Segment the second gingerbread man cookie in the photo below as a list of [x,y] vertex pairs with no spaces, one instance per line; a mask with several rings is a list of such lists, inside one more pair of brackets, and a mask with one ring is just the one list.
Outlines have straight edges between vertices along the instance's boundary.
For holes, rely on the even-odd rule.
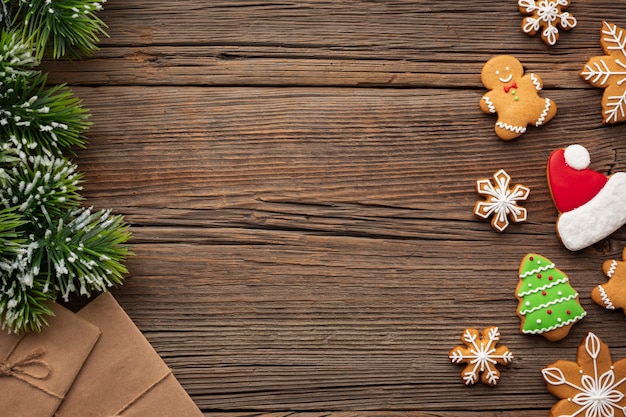
[[495,127],[496,135],[504,140],[512,140],[525,133],[529,124],[538,127],[550,121],[555,115],[557,111],[557,106],[551,99],[541,97],[537,94],[543,87],[543,82],[539,75],[532,73],[524,75],[523,65],[515,57],[507,55],[500,55],[492,58],[484,65],[481,74],[481,81],[490,91],[481,98],[480,105],[481,110],[486,113],[497,113],[498,117]]

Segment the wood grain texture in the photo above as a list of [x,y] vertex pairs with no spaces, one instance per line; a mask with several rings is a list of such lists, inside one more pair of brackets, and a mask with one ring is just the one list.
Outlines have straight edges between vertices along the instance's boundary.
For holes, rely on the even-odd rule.
[[[626,320],[621,312],[607,312],[589,300],[590,289],[606,280],[600,268],[603,260],[619,257],[626,242],[626,228],[590,248],[572,254],[559,243],[555,233],[556,212],[545,181],[546,158],[553,149],[580,142],[590,150],[593,168],[608,174],[626,170],[626,125],[602,126],[600,114],[601,91],[588,85],[577,74],[589,57],[602,54],[598,41],[602,18],[626,27],[626,2],[578,0],[570,8],[580,24],[551,48],[521,32],[521,16],[514,2],[474,1],[304,1],[290,2],[109,0],[102,15],[110,29],[99,53],[80,62],[45,62],[51,82],[67,82],[93,113],[88,147],[76,159],[86,178],[85,203],[124,214],[132,225],[134,252],[126,284],[113,293],[208,417],[410,417],[545,416],[556,399],[546,391],[539,369],[560,358],[574,360],[576,347],[589,330],[611,345],[614,358],[626,357]],[[560,106],[556,119],[512,142],[500,141],[493,132],[495,118],[481,113],[477,105],[484,92],[478,73],[490,55],[513,54],[545,80],[544,95]],[[561,343],[520,335],[514,294],[519,261],[531,250],[547,256],[569,275],[589,315]],[[459,343],[463,328],[498,325],[516,360],[503,371],[498,387],[463,387],[460,368],[449,363],[446,352]],[[476,179],[489,177],[500,168],[531,189],[528,221],[499,234],[473,215]]]

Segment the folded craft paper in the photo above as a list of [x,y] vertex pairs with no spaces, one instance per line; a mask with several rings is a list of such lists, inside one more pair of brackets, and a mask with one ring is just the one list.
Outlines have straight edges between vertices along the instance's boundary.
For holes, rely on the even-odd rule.
[[76,314],[100,328],[101,336],[91,355],[76,379],[75,383],[56,413],[57,417],[203,417],[203,415],[173,375],[168,367],[110,293],[103,293]]
[[49,326],[38,333],[34,332],[18,336],[0,331],[0,416],[15,417],[52,417],[68,391],[100,335],[99,329],[58,304],[52,303],[50,306],[55,315],[48,318]]

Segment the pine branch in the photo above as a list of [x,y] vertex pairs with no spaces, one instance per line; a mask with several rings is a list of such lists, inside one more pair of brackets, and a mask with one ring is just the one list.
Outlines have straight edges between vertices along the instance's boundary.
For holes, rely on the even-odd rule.
[[109,211],[94,211],[80,207],[82,174],[63,154],[86,144],[84,134],[90,125],[88,112],[65,85],[46,87],[46,75],[35,70],[45,50],[50,51],[54,58],[93,51],[105,25],[95,15],[103,2],[75,0],[0,0],[0,22],[8,26],[7,16],[12,15],[13,30],[2,30],[0,38],[0,328],[16,333],[38,331],[48,324],[47,317],[52,313],[47,303],[56,300],[59,295],[66,299],[72,293],[86,295],[121,284],[127,271],[124,262],[132,253],[126,243],[132,237],[122,216],[112,216]]
[[46,156],[32,156],[20,161],[8,171],[8,178],[4,187],[0,192],[0,204],[7,208],[16,207],[23,217],[29,219],[29,225],[26,229],[27,233],[38,233],[40,229],[45,229],[55,219],[61,217],[68,211],[77,208],[82,198],[79,193],[82,181],[82,174],[77,172],[77,166],[63,158],[53,158]]
[[19,0],[19,5],[13,19],[13,23],[24,39],[35,48],[35,57],[41,59],[47,51],[55,59],[70,55],[74,57],[91,54],[98,49],[99,36],[106,35],[104,22],[96,14],[106,1],[70,0]]
[[15,142],[15,146],[25,155],[46,152],[61,156],[62,149],[70,151],[73,146],[83,147],[85,143],[84,134],[91,124],[88,120],[89,112],[65,85],[57,85],[46,89],[46,74],[37,74],[29,76],[19,75],[6,79],[0,87],[0,124],[6,136],[2,139],[10,138]]

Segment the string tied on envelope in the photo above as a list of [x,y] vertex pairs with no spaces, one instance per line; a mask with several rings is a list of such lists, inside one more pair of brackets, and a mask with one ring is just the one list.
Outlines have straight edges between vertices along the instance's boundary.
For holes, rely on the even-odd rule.
[[159,378],[149,386],[142,392],[140,393],[126,404],[118,411],[109,417],[122,417],[122,413],[123,413],[137,401],[147,393],[161,382],[171,375],[172,375],[172,371],[169,367],[166,373]]
[[4,361],[0,362],[0,377],[13,377],[53,397],[61,400],[63,397],[50,391],[45,388],[38,385],[28,379],[43,380],[47,379],[50,375],[52,371],[50,365],[45,361],[40,358],[46,353],[42,348],[37,348],[20,359],[11,362],[9,358],[23,338],[19,338],[5,357]]

